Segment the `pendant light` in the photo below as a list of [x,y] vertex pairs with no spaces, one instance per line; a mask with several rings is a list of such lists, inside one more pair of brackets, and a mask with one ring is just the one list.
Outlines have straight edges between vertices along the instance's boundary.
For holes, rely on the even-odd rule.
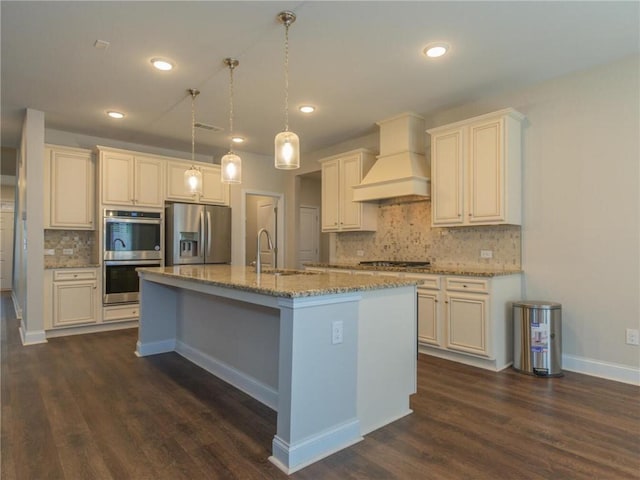
[[239,61],[232,58],[227,58],[223,61],[229,68],[230,75],[229,96],[229,139],[230,143],[229,152],[221,158],[221,181],[224,183],[241,183],[241,158],[233,152],[233,91],[233,73],[235,68],[239,65]]
[[288,39],[289,26],[296,20],[296,15],[290,11],[283,11],[278,14],[278,18],[281,23],[285,25],[285,60],[284,64],[285,76],[285,126],[284,130],[276,135],[275,140],[275,167],[278,169],[296,169],[300,167],[299,138],[294,132],[289,131],[288,118],[288,92],[289,82],[288,78],[289,72],[288,58],[289,54]]
[[193,89],[187,89],[191,96],[191,111],[192,115],[191,122],[192,159],[192,164],[190,168],[185,171],[184,177],[186,186],[189,192],[195,195],[202,193],[202,172],[195,165],[195,99],[198,94],[199,96],[200,91],[192,88]]

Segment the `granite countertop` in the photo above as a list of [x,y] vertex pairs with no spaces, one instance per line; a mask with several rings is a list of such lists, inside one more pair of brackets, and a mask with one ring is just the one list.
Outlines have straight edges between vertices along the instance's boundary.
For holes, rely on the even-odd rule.
[[71,264],[49,265],[45,265],[45,270],[57,269],[61,269],[84,268],[96,268],[100,267],[100,263],[89,263],[87,264]]
[[445,275],[475,276],[484,277],[490,277],[517,274],[523,273],[521,269],[498,269],[487,267],[440,267],[436,266],[426,267],[405,267],[383,266],[377,266],[350,264],[306,263],[305,266],[312,267],[372,271],[390,271],[402,273],[415,273]]
[[372,276],[358,276],[329,273],[318,273],[279,269],[278,272],[294,273],[287,275],[275,275],[266,268],[259,277],[255,272],[253,267],[222,265],[193,265],[191,266],[156,267],[141,267],[136,270],[142,274],[153,274],[217,286],[272,296],[290,298],[326,295],[417,285],[422,282],[419,280]]

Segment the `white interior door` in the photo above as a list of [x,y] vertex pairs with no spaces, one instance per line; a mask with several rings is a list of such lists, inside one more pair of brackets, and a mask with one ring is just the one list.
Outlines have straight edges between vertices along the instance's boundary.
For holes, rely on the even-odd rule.
[[298,256],[299,268],[302,268],[304,263],[311,262],[319,263],[319,211],[318,207],[301,206],[299,212],[299,237]]
[[276,223],[277,201],[275,198],[266,198],[258,201],[257,206],[257,232],[262,228],[266,228],[270,235],[274,246],[274,251],[270,250],[268,246],[268,242],[264,233],[261,241],[261,247],[260,256],[262,267],[268,267],[277,268],[277,252],[275,249],[277,245],[277,227]]

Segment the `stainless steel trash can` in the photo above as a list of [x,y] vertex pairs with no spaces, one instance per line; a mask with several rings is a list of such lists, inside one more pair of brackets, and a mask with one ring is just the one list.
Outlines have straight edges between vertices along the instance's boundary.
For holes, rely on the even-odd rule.
[[514,358],[513,367],[520,372],[543,377],[551,377],[562,376],[562,346],[561,323],[561,304],[553,302],[533,301],[521,301],[513,304],[514,338]]

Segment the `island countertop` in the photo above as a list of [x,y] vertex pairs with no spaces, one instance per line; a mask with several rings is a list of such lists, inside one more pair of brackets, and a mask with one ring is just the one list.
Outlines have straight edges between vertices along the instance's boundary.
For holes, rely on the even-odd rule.
[[258,275],[253,267],[222,265],[183,265],[167,267],[143,267],[136,269],[141,275],[152,274],[211,285],[278,297],[293,298],[347,293],[352,292],[409,286],[421,284],[421,280],[390,277],[358,276],[346,275],[338,273],[325,273],[307,272],[296,270],[277,270],[280,274],[269,273],[271,269],[265,269],[262,274]]
[[355,271],[359,270],[366,271],[386,271],[402,273],[413,273],[458,276],[467,276],[490,277],[519,274],[523,273],[523,270],[518,268],[510,268],[474,267],[466,267],[462,266],[452,267],[431,266],[427,267],[407,267],[385,266],[378,266],[354,264],[307,263],[305,263],[306,267],[328,268],[335,269],[342,269]]

